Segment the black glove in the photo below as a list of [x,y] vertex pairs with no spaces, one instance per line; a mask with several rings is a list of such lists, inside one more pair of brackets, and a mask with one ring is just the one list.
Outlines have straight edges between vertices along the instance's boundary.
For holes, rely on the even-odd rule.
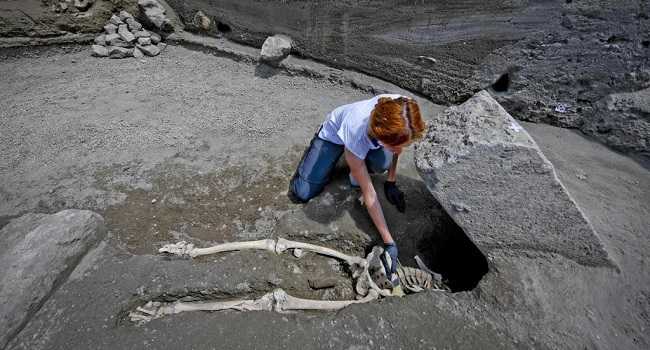
[[384,189],[385,195],[388,200],[391,204],[395,205],[399,212],[404,213],[405,211],[405,198],[404,194],[396,185],[395,181],[386,181],[384,184]]
[[[384,253],[380,257],[385,268],[387,277],[390,279],[392,275],[397,272],[398,250],[396,244],[393,242],[384,244]],[[388,260],[387,256],[390,258]]]

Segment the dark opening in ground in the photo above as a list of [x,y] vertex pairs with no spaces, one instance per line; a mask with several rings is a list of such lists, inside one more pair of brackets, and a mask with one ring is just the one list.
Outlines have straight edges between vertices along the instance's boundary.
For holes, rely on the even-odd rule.
[[492,89],[497,92],[507,92],[509,88],[510,82],[510,78],[509,73],[504,73],[491,85]]
[[421,259],[434,271],[440,273],[453,292],[467,291],[474,289],[482,278],[488,271],[487,259],[459,227],[447,216],[440,217],[441,223],[428,237],[423,237],[418,243],[418,250],[422,252]]
[[218,31],[223,33],[227,33],[231,32],[231,30],[230,26],[226,24],[221,22],[217,22],[217,29]]

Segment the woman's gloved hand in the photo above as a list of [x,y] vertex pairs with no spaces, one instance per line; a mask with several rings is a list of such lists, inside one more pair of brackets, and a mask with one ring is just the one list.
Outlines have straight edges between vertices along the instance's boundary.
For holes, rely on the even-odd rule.
[[384,189],[385,195],[389,202],[395,206],[399,212],[404,213],[405,211],[405,197],[403,192],[396,186],[396,182],[392,181],[386,181],[384,184]]
[[396,274],[397,270],[398,254],[398,250],[396,245],[394,242],[384,243],[384,252],[380,257],[385,268],[386,274],[389,280],[393,274]]

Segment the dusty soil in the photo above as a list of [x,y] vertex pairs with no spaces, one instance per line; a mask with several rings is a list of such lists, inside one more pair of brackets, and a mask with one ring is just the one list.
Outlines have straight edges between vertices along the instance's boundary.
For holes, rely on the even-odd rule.
[[[408,198],[406,215],[387,205],[384,209],[405,264],[413,266],[412,256],[418,254],[449,279],[456,293],[428,293],[352,307],[338,313],[195,313],[158,320],[140,328],[123,321],[124,312],[145,300],[199,300],[252,296],[280,287],[297,296],[337,299],[350,297],[350,284],[341,265],[314,256],[299,260],[260,253],[232,253],[192,261],[151,255],[159,245],[184,239],[199,245],[281,236],[330,246],[354,254],[363,254],[378,238],[364,208],[357,201],[359,194],[348,186],[346,169],[342,164],[324,193],[306,205],[292,204],[286,196],[286,185],[305,146],[326,113],[340,104],[368,97],[368,93],[330,81],[290,75],[171,45],[158,58],[111,60],[91,58],[87,47],[68,47],[8,50],[0,52],[0,146],[0,214],[3,222],[28,211],[54,212],[66,207],[98,210],[107,220],[109,239],[92,251],[8,348],[40,349],[127,348],[299,348],[560,348],[647,348],[648,341],[650,281],[642,271],[647,271],[650,183],[648,171],[631,160],[564,129],[525,125],[557,168],[562,180],[595,226],[620,270],[584,267],[559,256],[536,254],[483,256],[445,214],[418,177],[409,152],[400,164],[399,181]],[[332,290],[312,291],[306,281],[315,276],[335,276],[339,282]],[[425,116],[442,107],[420,100]],[[486,264],[491,271],[478,283]],[[373,178],[380,189],[383,174]]]

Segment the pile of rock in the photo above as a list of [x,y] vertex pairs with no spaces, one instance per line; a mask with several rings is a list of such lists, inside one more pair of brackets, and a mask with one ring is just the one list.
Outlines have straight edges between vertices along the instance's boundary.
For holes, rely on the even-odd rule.
[[165,48],[166,44],[161,42],[162,38],[159,34],[146,30],[131,14],[126,11],[121,11],[118,15],[114,15],[110,18],[109,23],[104,26],[104,32],[95,38],[95,43],[92,47],[92,55],[98,57],[123,58],[131,57],[140,58],[145,56],[156,56]]

